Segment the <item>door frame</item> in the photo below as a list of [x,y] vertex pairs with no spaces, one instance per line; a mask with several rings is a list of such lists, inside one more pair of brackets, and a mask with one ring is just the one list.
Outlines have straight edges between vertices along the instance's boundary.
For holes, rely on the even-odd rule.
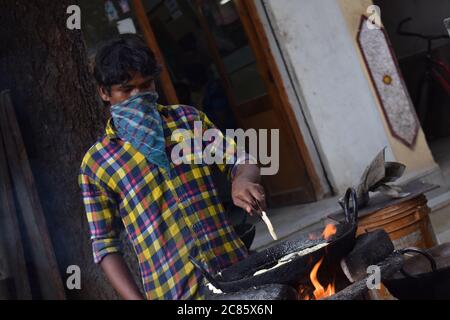
[[166,99],[170,104],[178,104],[179,102],[176,92],[170,77],[164,57],[159,47],[154,33],[149,20],[145,11],[145,8],[141,0],[133,0],[133,5],[137,20],[140,27],[143,33],[144,39],[149,47],[154,53],[159,64],[163,67],[160,75],[162,88]]
[[278,65],[272,52],[265,28],[262,22],[254,0],[235,0],[234,2],[239,13],[243,25],[248,37],[251,46],[255,54],[261,55],[260,59],[257,59],[261,75],[266,78],[266,82],[272,83],[269,89],[270,95],[276,99],[278,103],[274,103],[273,106],[286,124],[291,134],[304,161],[307,173],[317,201],[324,194],[324,190],[305,141],[291,103]]
[[[316,167],[311,157],[310,152],[304,138],[292,105],[276,60],[273,54],[265,29],[254,0],[233,0],[238,12],[245,31],[249,40],[250,45],[256,57],[258,68],[262,76],[266,83],[271,83],[268,89],[269,93],[278,103],[272,104],[287,126],[304,161],[306,169],[314,194],[316,200],[322,198],[325,193],[325,189],[317,172]],[[169,74],[167,70],[165,60],[157,44],[155,36],[141,0],[133,0],[134,10],[145,39],[150,48],[154,51],[157,59],[163,67],[161,76],[162,88],[170,104],[178,104],[178,99]]]

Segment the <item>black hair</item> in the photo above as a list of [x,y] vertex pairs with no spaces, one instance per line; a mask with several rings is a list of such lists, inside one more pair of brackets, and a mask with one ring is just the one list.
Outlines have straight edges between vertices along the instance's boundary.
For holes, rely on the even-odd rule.
[[99,86],[105,87],[109,93],[112,85],[122,84],[128,82],[131,78],[130,72],[138,72],[145,77],[159,75],[161,68],[158,64],[152,51],[140,36],[133,34],[123,34],[104,43],[97,53],[95,59],[94,72],[94,76]]

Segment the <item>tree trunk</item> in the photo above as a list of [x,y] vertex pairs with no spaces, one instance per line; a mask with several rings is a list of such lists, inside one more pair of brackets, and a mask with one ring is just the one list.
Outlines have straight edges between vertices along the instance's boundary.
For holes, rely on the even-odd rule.
[[54,247],[60,272],[64,283],[68,275],[66,271],[69,265],[78,265],[81,269],[81,290],[67,290],[68,298],[96,299],[115,298],[116,296],[99,269],[93,262],[86,219],[77,182],[77,177],[82,158],[86,152],[103,132],[108,111],[98,99],[95,86],[89,72],[86,50],[81,31],[66,29],[66,19],[70,16],[65,12],[68,6],[76,3],[76,1],[59,0],[8,0],[0,2],[0,89],[10,89],[43,208]]

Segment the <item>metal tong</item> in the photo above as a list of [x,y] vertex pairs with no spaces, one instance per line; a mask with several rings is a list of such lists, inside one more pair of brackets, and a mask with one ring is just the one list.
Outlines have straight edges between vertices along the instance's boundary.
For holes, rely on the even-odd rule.
[[262,219],[266,225],[268,229],[270,234],[275,241],[278,240],[278,237],[269,218],[268,218],[267,214],[262,208],[258,200],[255,199],[255,201],[257,205],[260,212],[259,214]]

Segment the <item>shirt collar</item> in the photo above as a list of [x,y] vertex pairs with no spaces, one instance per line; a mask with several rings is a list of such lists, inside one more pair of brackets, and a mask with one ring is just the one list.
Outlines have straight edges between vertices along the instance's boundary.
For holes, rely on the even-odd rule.
[[114,126],[113,119],[111,118],[107,121],[106,130],[106,135],[111,139],[116,139],[118,138],[116,130]]

